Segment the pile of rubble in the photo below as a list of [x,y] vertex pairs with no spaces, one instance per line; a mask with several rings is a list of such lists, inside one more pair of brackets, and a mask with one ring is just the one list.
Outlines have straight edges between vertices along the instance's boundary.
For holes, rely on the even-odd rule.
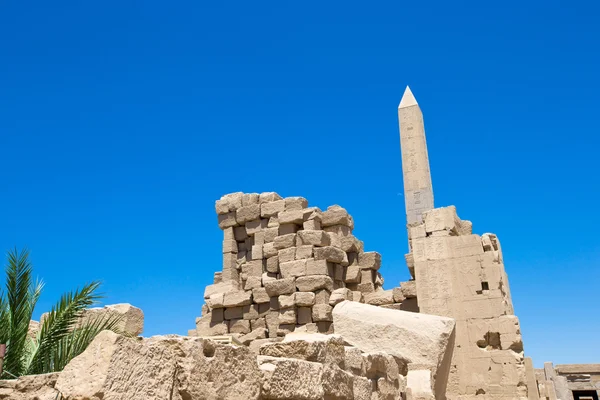
[[259,339],[282,337],[293,331],[332,333],[332,309],[339,302],[349,300],[378,306],[416,311],[416,290],[413,281],[392,290],[383,290],[383,279],[379,271],[382,256],[376,252],[365,252],[363,242],[352,235],[354,220],[343,207],[331,206],[324,212],[315,207],[308,207],[307,199],[300,197],[281,198],[276,192],[260,193],[235,193],[226,195],[216,202],[219,225],[224,234],[222,272],[215,273],[214,284],[207,287],[204,296],[206,301],[202,317],[197,319],[196,328],[190,335],[207,336],[230,334],[238,335],[240,341],[246,344]]

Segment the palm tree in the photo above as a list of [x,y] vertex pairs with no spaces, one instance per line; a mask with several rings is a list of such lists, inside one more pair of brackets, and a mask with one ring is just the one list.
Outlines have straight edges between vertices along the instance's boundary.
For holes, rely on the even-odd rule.
[[71,359],[82,353],[96,336],[103,330],[110,330],[120,333],[117,328],[120,317],[98,318],[82,322],[78,320],[84,310],[97,303],[102,296],[97,293],[100,283],[95,281],[85,285],[79,290],[65,293],[42,321],[35,338],[29,337],[28,333],[31,317],[44,285],[41,281],[32,281],[32,266],[29,260],[29,251],[25,249],[19,252],[15,249],[7,253],[6,276],[6,287],[4,291],[0,288],[0,344],[6,344],[6,351],[1,378],[14,378],[24,375],[38,374],[61,371]]

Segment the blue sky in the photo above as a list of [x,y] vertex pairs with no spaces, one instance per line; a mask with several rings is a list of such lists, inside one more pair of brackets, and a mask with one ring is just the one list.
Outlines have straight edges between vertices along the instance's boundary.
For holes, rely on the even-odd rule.
[[381,252],[387,289],[408,278],[397,113],[397,104],[408,83],[424,111],[436,206],[455,204],[461,217],[473,221],[475,233],[496,232],[502,243],[516,314],[520,317],[526,352],[536,363],[600,363],[598,305],[598,285],[600,281],[598,127],[600,8],[597,2],[375,2],[157,2],[140,2],[1,2],[0,7],[0,249],[29,246],[36,273],[47,282],[36,316],[50,307],[63,292],[93,279],[102,279],[107,303],[129,302],[145,310],[147,335],[188,332],[200,312],[204,286],[211,283],[213,272],[221,269],[221,239],[213,204],[224,193],[276,191],[285,196],[303,195],[314,206],[342,205],[355,217],[356,233],[368,249]]

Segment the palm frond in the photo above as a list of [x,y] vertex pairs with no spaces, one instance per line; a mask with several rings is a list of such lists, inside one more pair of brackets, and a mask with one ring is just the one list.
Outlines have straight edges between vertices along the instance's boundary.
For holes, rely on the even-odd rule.
[[[122,321],[123,315],[115,315],[107,317],[99,316],[73,329],[71,333],[58,342],[54,349],[50,366],[52,371],[61,371],[71,360],[83,352],[100,332],[107,330],[117,333],[124,334],[118,328],[119,323]],[[47,372],[51,371],[44,371],[43,373]]]
[[84,310],[97,302],[102,297],[96,291],[101,283],[92,281],[81,289],[74,292],[69,292],[63,295],[57,304],[53,307],[42,323],[38,335],[37,349],[31,358],[31,362],[27,369],[27,374],[35,374],[55,371],[54,367],[53,356],[57,348],[63,344],[63,339],[72,333],[78,318]]
[[1,288],[0,289],[0,344],[5,344],[8,342],[10,334],[10,316],[9,312],[8,303]]
[[6,294],[8,310],[10,331],[7,343],[7,348],[4,363],[4,370],[13,375],[18,376],[22,375],[25,368],[22,355],[26,342],[29,325],[35,304],[31,302],[36,301],[39,295],[32,297],[32,266],[29,260],[29,250],[23,249],[20,253],[15,249],[8,252],[7,256],[6,277]]

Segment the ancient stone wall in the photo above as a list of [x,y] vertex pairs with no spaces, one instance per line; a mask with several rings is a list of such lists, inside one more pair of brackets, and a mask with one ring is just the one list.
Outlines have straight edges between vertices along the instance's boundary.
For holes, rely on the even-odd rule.
[[[323,212],[315,207],[308,207],[308,201],[301,197],[282,198],[277,193],[258,193],[235,193],[224,196],[216,202],[219,226],[223,231],[223,270],[214,274],[214,284],[206,288],[204,296],[206,301],[202,317],[197,319],[196,329],[189,334],[200,336],[235,334],[246,345],[254,340],[281,337],[290,332],[299,330],[326,333],[332,333],[332,307],[344,300],[351,300],[379,306],[401,309],[415,307],[411,300],[404,304],[403,289],[383,290],[383,279],[379,272],[382,257],[376,252],[365,252],[363,243],[351,234],[355,223],[344,207],[332,206]],[[415,296],[414,288],[408,283],[404,290],[412,300]]]
[[514,316],[508,281],[504,268],[501,248],[497,237],[493,234],[475,235],[471,233],[471,222],[458,219],[455,208],[451,206],[432,210],[424,213],[424,222],[409,225],[410,252],[407,256],[410,271],[415,278],[420,312],[454,318],[456,322],[456,337],[447,390],[448,399],[488,398],[493,399],[528,399],[526,372],[522,340],[518,318]]

